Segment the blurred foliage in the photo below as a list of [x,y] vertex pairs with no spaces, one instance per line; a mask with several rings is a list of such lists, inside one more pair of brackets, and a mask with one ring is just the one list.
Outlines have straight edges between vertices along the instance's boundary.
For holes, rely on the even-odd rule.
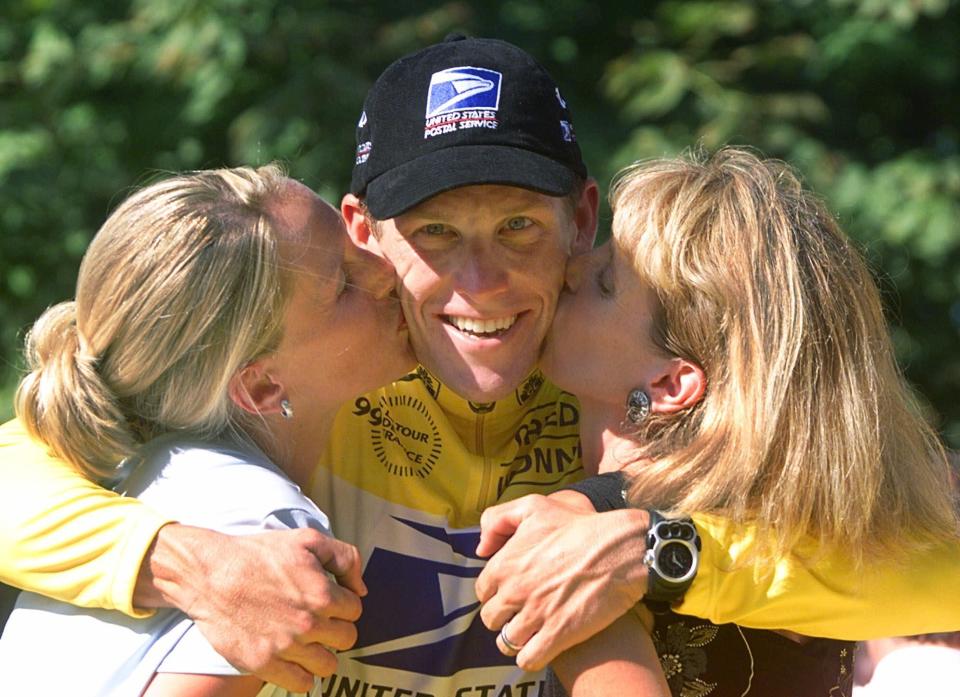
[[49,304],[71,295],[79,258],[98,225],[126,192],[163,171],[276,160],[331,201],[348,186],[354,127],[367,86],[388,63],[453,31],[504,38],[528,49],[557,77],[575,113],[579,139],[595,176],[604,184],[619,167],[637,158],[677,153],[693,145],[747,144],[793,163],[863,245],[886,292],[893,332],[904,368],[931,405],[931,414],[955,448],[960,442],[960,251],[960,9],[950,0],[673,0],[642,3],[613,0],[505,0],[399,3],[298,0],[107,0],[92,4],[61,0],[5,0],[0,18],[0,342],[6,373],[1,394],[6,415],[24,328]]

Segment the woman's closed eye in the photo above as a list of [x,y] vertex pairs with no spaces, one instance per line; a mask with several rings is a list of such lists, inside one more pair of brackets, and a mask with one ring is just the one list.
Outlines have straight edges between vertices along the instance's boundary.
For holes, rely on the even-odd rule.
[[336,295],[339,297],[349,290],[353,285],[350,273],[345,265],[340,269],[339,280]]
[[596,283],[601,296],[605,298],[613,297],[615,290],[613,282],[611,265],[606,263],[598,269],[596,273]]

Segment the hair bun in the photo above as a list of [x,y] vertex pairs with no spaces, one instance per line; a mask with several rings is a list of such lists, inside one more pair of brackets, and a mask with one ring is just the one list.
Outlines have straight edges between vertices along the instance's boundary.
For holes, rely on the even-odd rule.
[[96,358],[82,350],[77,328],[75,301],[66,301],[51,307],[35,322],[26,339],[26,356],[30,372],[22,379],[16,394],[16,413],[32,436],[46,442],[56,454],[70,462],[87,476],[96,479],[110,479],[115,476],[117,465],[134,451],[137,442],[117,404],[115,396],[99,375]]

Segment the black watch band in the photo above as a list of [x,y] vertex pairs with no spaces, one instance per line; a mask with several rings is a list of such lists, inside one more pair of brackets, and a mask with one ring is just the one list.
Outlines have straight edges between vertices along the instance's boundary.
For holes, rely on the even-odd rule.
[[626,478],[622,472],[616,471],[593,476],[582,480],[576,483],[562,487],[560,490],[571,490],[582,494],[589,499],[597,512],[604,512],[623,509],[628,507],[625,496]]
[[657,511],[649,510],[651,522],[646,538],[647,548],[644,554],[643,563],[648,569],[648,588],[643,600],[669,604],[675,603],[682,598],[694,580],[699,564],[701,542],[695,526],[690,518],[667,519]]

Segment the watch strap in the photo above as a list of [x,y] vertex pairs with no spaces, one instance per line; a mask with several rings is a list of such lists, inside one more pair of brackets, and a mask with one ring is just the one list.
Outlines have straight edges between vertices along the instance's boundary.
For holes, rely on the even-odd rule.
[[576,483],[564,486],[559,490],[571,490],[582,494],[590,500],[597,512],[604,512],[623,509],[629,507],[624,494],[627,480],[623,472],[617,471],[591,476]]

